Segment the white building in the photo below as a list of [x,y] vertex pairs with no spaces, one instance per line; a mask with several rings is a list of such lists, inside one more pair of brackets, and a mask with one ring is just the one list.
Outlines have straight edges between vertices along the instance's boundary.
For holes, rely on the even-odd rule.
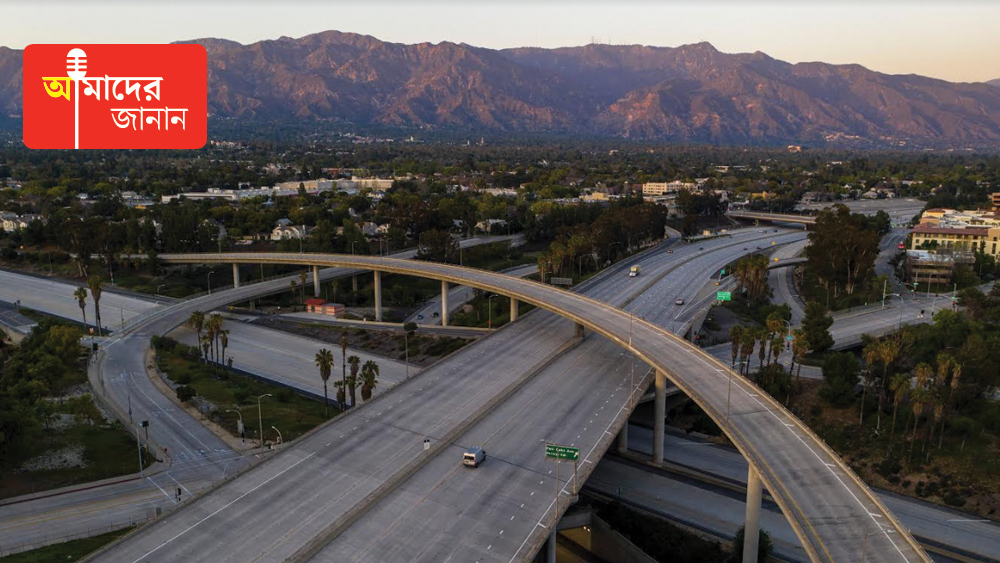
[[12,232],[17,230],[26,229],[30,223],[37,219],[38,220],[45,221],[45,219],[39,215],[28,214],[22,215],[4,214],[4,217],[2,225],[4,231],[8,232]]
[[648,183],[642,184],[642,194],[645,196],[661,196],[671,193],[675,193],[682,190],[693,190],[698,186],[694,183],[686,182],[676,180],[671,182]]

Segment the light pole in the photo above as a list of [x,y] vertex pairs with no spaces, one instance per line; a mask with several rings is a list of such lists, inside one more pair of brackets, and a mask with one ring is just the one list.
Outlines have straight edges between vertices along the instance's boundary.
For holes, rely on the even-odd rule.
[[488,311],[489,315],[488,326],[491,330],[493,329],[492,324],[492,298],[499,296],[496,294],[492,294],[488,299]]
[[630,409],[634,410],[634,394],[635,389],[634,380],[634,374],[635,356],[631,353],[632,341],[632,334],[634,319],[634,312],[630,310],[629,342],[630,353],[631,357],[630,374],[630,388],[629,392],[630,396]]
[[355,255],[355,249],[354,245],[359,241],[356,240],[354,241],[352,241],[351,248],[351,252],[352,256]]
[[142,456],[142,452],[139,435],[139,425],[135,425],[135,430],[136,434],[138,457],[139,461],[140,475],[144,475],[143,463]]
[[161,294],[162,295],[160,292],[160,289],[166,284],[159,284],[157,288],[157,294]]
[[208,290],[208,294],[211,295],[211,275],[214,274],[214,271],[210,271],[207,277]]
[[283,440],[280,431],[274,426],[270,427],[278,434],[278,443],[279,445],[283,443]]
[[242,416],[240,411],[235,409],[228,409],[224,412],[233,412],[237,414],[239,418],[239,427],[238,429],[240,433],[243,445],[245,442],[245,429],[243,423]]
[[273,397],[268,393],[262,395],[258,397],[258,405],[259,427],[259,437],[260,447],[263,447],[263,431],[261,411],[261,399],[264,397]]

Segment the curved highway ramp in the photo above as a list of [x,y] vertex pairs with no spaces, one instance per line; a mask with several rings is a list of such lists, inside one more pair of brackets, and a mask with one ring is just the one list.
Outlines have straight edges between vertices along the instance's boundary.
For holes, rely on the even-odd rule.
[[[532,315],[515,324],[537,324],[542,331],[499,330],[495,336],[472,345],[473,354],[459,354],[306,437],[283,452],[110,547],[95,558],[104,561],[270,561],[327,559],[324,548],[403,481],[436,459],[466,427],[498,408],[522,384],[524,377],[557,361],[559,352],[576,342],[571,324],[551,315]],[[353,268],[431,278],[492,291],[543,308],[606,337],[657,369],[658,388],[669,378],[711,416],[748,460],[752,474],[768,488],[813,561],[925,562],[930,561],[908,533],[851,470],[799,420],[747,380],[731,372],[727,366],[665,330],[598,301],[549,286],[505,275],[442,264],[373,257],[271,253],[162,255],[160,260],[171,263],[274,263]],[[549,534],[548,527],[568,505],[573,483],[564,473],[559,479],[540,473],[537,488],[551,494],[509,490],[510,496],[524,497],[496,544],[476,548],[475,558],[496,561],[528,560]],[[606,432],[605,449],[626,417],[622,415]],[[455,544],[471,543],[456,524]],[[559,404],[556,394],[550,409],[574,409],[573,404]],[[556,504],[551,493],[557,488],[564,493]],[[437,514],[439,518],[463,518],[462,514]],[[424,439],[430,439],[430,451],[423,448]],[[525,441],[546,438],[525,435]]]

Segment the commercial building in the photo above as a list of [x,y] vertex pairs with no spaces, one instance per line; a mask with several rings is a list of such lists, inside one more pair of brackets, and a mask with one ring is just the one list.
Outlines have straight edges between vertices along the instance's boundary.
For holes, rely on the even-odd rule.
[[955,252],[945,251],[941,252],[920,250],[911,250],[906,253],[907,276],[909,280],[921,284],[945,284],[951,282],[952,278],[957,267],[963,265],[971,267],[975,262],[975,256],[970,252]]
[[642,184],[642,194],[645,196],[662,196],[668,194],[677,192],[681,190],[694,190],[697,186],[697,184],[689,182],[673,181],[671,182],[647,183]]
[[307,312],[335,316],[343,315],[345,311],[345,305],[337,303],[328,302],[320,298],[311,298],[304,301],[305,308]]
[[991,193],[991,199],[992,205],[994,210],[1000,210],[1000,192],[996,193]]
[[1000,251],[1000,214],[990,211],[959,211],[939,208],[925,211],[922,216],[920,222],[913,230],[911,236],[911,249],[964,251],[969,252],[981,251],[996,257]]

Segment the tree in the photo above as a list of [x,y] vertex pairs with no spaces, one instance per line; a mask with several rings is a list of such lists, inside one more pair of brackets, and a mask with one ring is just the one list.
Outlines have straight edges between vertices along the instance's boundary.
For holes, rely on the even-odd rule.
[[890,384],[890,390],[893,395],[893,415],[890,434],[890,444],[894,436],[894,431],[896,422],[898,407],[902,399],[910,388],[911,381],[909,375],[904,372],[899,372],[894,375]]
[[848,295],[853,294],[858,285],[866,281],[873,270],[881,236],[876,228],[872,228],[868,217],[860,214],[852,214],[846,206],[838,204],[819,213],[809,235],[810,244],[806,247],[807,269],[815,274],[819,282],[836,297],[842,287]]
[[[350,375],[347,381],[345,379],[345,388],[350,387],[352,390],[356,388],[357,384],[359,371],[361,366],[361,359],[355,355],[351,355],[347,360],[350,365]],[[352,396],[352,407],[357,404]]]
[[[770,536],[764,529],[760,529],[759,533],[757,562],[762,562],[767,561],[773,551],[773,545]],[[745,526],[741,526],[733,540],[732,560],[738,562],[743,560],[743,553],[745,537]]]
[[305,270],[304,270],[299,273],[300,286],[302,296],[302,300],[304,303],[306,298],[305,295],[307,278],[307,274]]
[[735,265],[734,272],[737,278],[739,290],[746,293],[748,303],[753,306],[767,295],[768,261],[767,257],[761,254],[752,254],[741,259]]
[[810,344],[807,336],[804,330],[800,328],[793,332],[792,348],[793,356],[793,362],[798,363],[795,376],[796,387],[798,387],[803,358],[810,350]]
[[[202,343],[202,332],[204,328],[206,316],[204,312],[196,310],[192,312],[187,322],[188,326],[196,331],[198,343]],[[205,354],[205,361],[208,362],[207,351]]]
[[324,394],[325,416],[329,416],[328,409],[328,402],[327,383],[331,375],[334,364],[333,356],[330,350],[323,348],[315,356],[315,363],[320,370],[320,374],[324,387]]
[[[346,389],[347,381],[347,365],[348,363],[346,354],[348,347],[348,338],[346,332],[342,332],[340,338],[340,344],[342,352],[342,384]],[[345,406],[341,404],[342,408]]]
[[827,309],[820,303],[813,301],[807,304],[805,311],[805,316],[802,323],[802,328],[813,352],[822,353],[830,349],[835,342],[829,332],[829,328],[833,324],[833,320],[827,313]]
[[213,313],[208,318],[207,323],[212,340],[212,344],[213,358],[216,363],[220,363],[218,356],[219,350],[219,340],[223,325],[224,319],[219,313]]
[[94,301],[96,322],[98,331],[98,336],[102,336],[102,332],[101,315],[99,305],[102,292],[102,282],[101,277],[97,275],[94,275],[88,278],[87,283]]
[[367,401],[371,398],[373,392],[377,385],[377,378],[379,374],[379,365],[373,360],[367,360],[364,365],[361,372],[362,382],[362,400]]
[[744,327],[741,325],[734,325],[730,330],[729,335],[731,346],[731,369],[735,369],[737,356],[739,355],[740,350],[745,331]]
[[220,330],[219,332],[221,348],[222,352],[221,356],[222,364],[225,365],[226,361],[226,350],[228,346],[228,336],[230,332],[229,330]]
[[78,305],[80,307],[83,317],[83,324],[85,328],[87,324],[86,315],[86,305],[87,293],[86,289],[82,287],[78,287],[72,295],[77,299]]
[[824,382],[819,392],[820,397],[834,406],[842,407],[850,404],[854,397],[854,390],[859,380],[859,364],[853,354],[845,352],[839,353],[833,352],[827,354],[824,358],[822,369]]

